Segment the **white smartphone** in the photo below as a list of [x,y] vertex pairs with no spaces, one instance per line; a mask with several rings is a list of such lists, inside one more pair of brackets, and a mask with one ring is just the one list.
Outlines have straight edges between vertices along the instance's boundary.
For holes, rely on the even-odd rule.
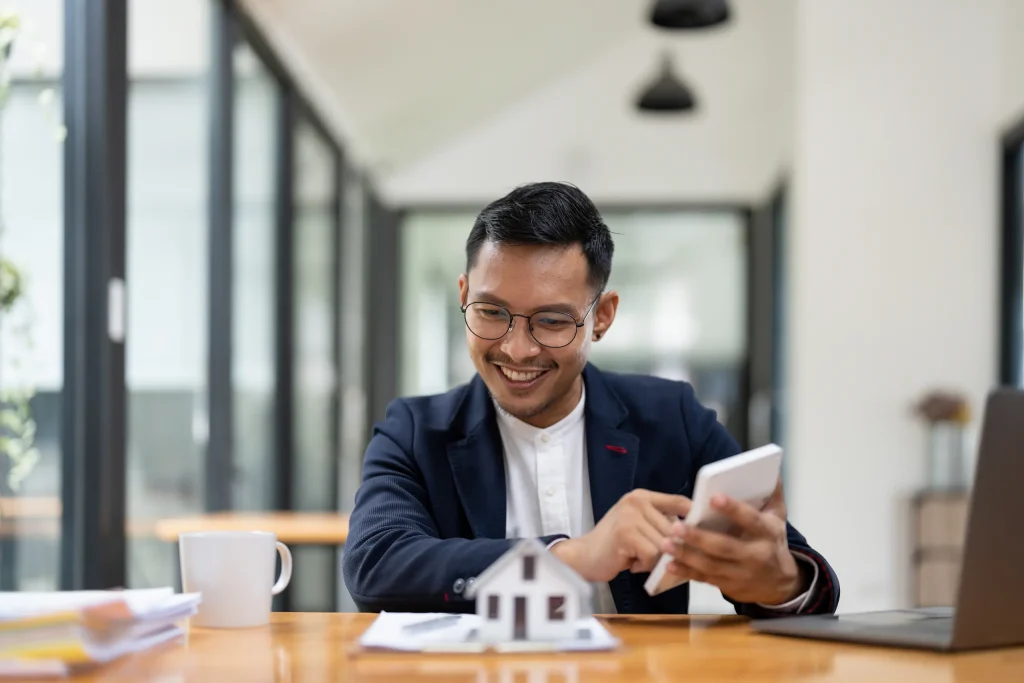
[[[783,449],[775,444],[769,444],[701,467],[696,477],[691,510],[683,522],[700,528],[725,533],[732,525],[731,520],[714,510],[710,504],[712,497],[720,493],[750,505],[759,510],[763,508],[776,488],[780,474]],[[653,596],[682,584],[685,580],[665,572],[673,557],[666,552],[659,560],[644,585],[646,591]]]

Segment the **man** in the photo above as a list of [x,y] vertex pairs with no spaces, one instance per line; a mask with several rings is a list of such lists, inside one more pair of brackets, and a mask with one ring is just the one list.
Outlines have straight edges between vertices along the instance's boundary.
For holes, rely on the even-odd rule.
[[829,565],[787,521],[781,482],[763,511],[726,498],[713,503],[736,523],[733,534],[694,530],[670,519],[687,515],[696,472],[703,465],[738,453],[740,448],[717,421],[714,412],[700,406],[689,383],[603,372],[587,362],[591,348],[613,324],[619,300],[615,291],[605,291],[611,268],[614,243],[594,204],[576,187],[555,182],[523,186],[484,208],[473,225],[466,244],[467,266],[458,283],[468,348],[478,372],[472,381],[441,395],[394,400],[368,445],[344,558],[344,580],[360,610],[472,612],[475,603],[465,597],[468,585],[519,538],[538,537],[554,554],[596,587],[594,609],[598,613],[687,613],[688,583],[651,597],[642,585],[663,551],[673,553],[672,574],[716,585],[741,614],[763,617],[778,614],[835,612],[839,597],[839,582]]

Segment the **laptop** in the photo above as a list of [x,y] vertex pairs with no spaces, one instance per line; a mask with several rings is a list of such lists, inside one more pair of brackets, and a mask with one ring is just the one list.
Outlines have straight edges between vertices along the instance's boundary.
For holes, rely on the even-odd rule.
[[1020,532],[1024,517],[1024,391],[998,388],[988,396],[969,509],[965,542],[955,606],[832,615],[800,615],[752,621],[751,626],[759,633],[949,652],[1019,645],[1024,645],[1024,535]]

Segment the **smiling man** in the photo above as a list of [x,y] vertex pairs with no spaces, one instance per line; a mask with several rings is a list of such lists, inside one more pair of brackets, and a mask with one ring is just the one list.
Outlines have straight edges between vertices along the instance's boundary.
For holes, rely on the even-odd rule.
[[696,471],[703,465],[741,452],[711,411],[699,405],[691,384],[652,377],[606,373],[588,362],[590,350],[614,324],[619,295],[606,289],[614,257],[611,234],[594,205],[577,187],[559,183],[538,183],[521,187],[483,209],[466,242],[466,270],[458,280],[459,305],[464,315],[468,350],[478,371],[473,380],[444,394],[395,400],[376,428],[367,449],[344,558],[344,580],[360,610],[471,612],[476,606],[465,594],[475,578],[522,537],[536,538],[595,587],[593,610],[598,613],[687,613],[688,583],[651,597],[642,585],[663,551],[675,554],[670,573],[716,585],[739,613],[762,618],[778,614],[835,612],[839,597],[839,583],[830,565],[788,521],[781,484],[762,511],[726,498],[713,503],[735,522],[733,533],[698,532],[670,520],[688,513]]

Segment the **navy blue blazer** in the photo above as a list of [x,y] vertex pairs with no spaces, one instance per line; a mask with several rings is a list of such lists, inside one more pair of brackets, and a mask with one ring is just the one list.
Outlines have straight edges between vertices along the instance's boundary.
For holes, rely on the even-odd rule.
[[[506,537],[504,456],[493,403],[484,382],[479,377],[444,394],[394,400],[389,406],[384,420],[376,425],[365,455],[362,484],[357,493],[343,560],[343,574],[349,592],[360,610],[472,612],[475,602],[464,597],[466,585],[513,545]],[[585,429],[594,519],[599,520],[625,494],[636,487],[691,497],[695,475],[701,466],[741,451],[711,410],[700,405],[690,384],[646,376],[611,374],[588,364],[582,374],[586,386]],[[624,571],[609,583],[618,613],[688,613],[688,582],[651,598],[642,587],[648,574]],[[819,581],[804,613],[834,613],[839,599],[839,584],[835,572],[794,527],[787,525],[789,546],[813,559],[819,566]],[[739,614],[764,618],[773,614],[754,605],[730,600]],[[541,538],[546,544],[558,536]]]

